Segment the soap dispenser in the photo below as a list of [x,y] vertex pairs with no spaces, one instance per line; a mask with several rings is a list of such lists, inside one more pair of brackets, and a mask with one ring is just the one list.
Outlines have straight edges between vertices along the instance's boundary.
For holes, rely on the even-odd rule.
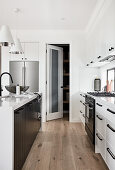
[[16,89],[16,95],[20,95],[20,88],[19,84],[17,84]]

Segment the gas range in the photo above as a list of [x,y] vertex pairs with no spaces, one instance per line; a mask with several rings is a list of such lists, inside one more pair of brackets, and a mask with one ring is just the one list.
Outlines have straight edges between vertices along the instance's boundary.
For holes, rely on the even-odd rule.
[[105,92],[86,92],[89,94],[93,96],[102,97],[115,97],[115,93]]

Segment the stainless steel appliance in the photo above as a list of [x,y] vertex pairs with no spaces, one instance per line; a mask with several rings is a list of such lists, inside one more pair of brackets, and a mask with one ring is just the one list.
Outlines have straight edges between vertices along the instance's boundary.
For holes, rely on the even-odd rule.
[[87,93],[93,96],[100,97],[115,97],[115,93],[105,92],[89,92]]
[[39,62],[35,61],[10,61],[10,74],[12,75],[13,79],[13,85],[15,85],[19,84],[21,86],[29,86],[28,92],[38,92],[39,86]]
[[85,104],[84,102],[85,106],[85,129],[93,145],[94,143],[95,145],[95,99],[91,97],[88,95],[86,95],[85,98]]
[[98,78],[97,77],[94,81],[94,91],[100,91],[101,89],[101,80]]

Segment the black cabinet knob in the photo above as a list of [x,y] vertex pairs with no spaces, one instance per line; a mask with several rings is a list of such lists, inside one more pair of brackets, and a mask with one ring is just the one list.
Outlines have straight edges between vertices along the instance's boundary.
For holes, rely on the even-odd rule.
[[92,61],[89,63],[93,63],[93,61]]
[[97,57],[98,59],[102,57],[100,56]]
[[112,48],[109,48],[109,52],[110,51],[114,50],[114,47],[110,47]]

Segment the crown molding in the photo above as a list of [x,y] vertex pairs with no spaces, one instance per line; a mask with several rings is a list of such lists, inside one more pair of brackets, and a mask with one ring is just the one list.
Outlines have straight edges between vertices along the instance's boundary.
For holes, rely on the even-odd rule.
[[85,30],[85,33],[89,33],[90,32],[91,33],[102,17],[107,10],[109,6],[112,2],[114,0],[98,0],[98,2],[92,15],[87,26]]

